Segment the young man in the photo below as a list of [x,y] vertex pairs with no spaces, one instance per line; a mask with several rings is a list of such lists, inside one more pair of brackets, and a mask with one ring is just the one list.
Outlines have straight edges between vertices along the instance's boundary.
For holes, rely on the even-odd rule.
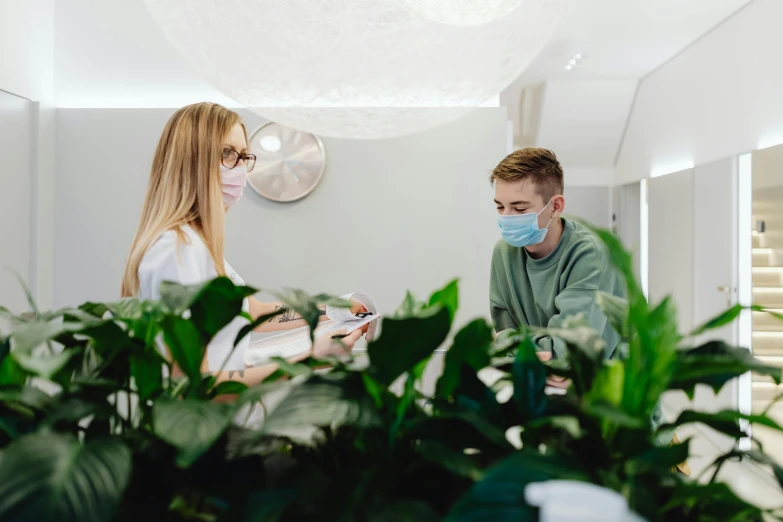
[[[546,149],[528,148],[511,153],[491,172],[490,181],[494,186],[500,232],[503,239],[496,244],[493,255],[490,285],[491,316],[496,332],[527,326],[559,328],[567,317],[582,314],[593,329],[600,333],[607,346],[607,354],[612,354],[620,342],[620,338],[596,303],[596,292],[601,291],[625,298],[625,286],[618,273],[614,270],[605,250],[586,227],[561,217],[567,203],[563,194],[563,170],[554,153]],[[536,338],[542,360],[565,358],[565,346],[561,340],[548,337]]]

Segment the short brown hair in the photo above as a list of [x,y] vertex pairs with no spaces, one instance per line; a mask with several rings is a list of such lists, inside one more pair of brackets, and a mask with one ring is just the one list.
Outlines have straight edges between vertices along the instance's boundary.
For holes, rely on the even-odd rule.
[[512,181],[530,180],[534,183],[538,192],[546,200],[554,196],[563,194],[563,169],[556,156],[552,151],[541,148],[526,148],[515,151],[502,160],[490,175],[490,182],[494,185],[496,180]]

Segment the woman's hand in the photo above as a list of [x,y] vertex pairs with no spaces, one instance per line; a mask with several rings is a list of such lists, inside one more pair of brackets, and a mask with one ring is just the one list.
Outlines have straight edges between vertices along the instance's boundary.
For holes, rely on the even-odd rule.
[[353,299],[350,299],[351,305],[350,312],[354,315],[361,313],[368,312],[367,308],[361,303]]
[[333,336],[345,335],[345,330],[333,332],[327,336],[323,336],[315,340],[313,347],[313,357],[316,359],[321,359],[328,356],[333,356],[348,355],[356,342],[363,334],[363,329],[357,329],[349,335],[341,339],[334,339]]

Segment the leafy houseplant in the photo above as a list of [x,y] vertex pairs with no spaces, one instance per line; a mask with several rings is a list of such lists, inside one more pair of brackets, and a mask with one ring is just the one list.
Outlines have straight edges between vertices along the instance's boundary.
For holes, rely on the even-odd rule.
[[[635,511],[649,520],[760,520],[764,511],[740,499],[713,475],[694,482],[671,469],[688,457],[689,443],[668,445],[674,428],[697,421],[738,439],[740,418],[783,431],[766,415],[746,416],[732,410],[713,414],[686,411],[670,424],[653,427],[649,416],[665,390],[682,390],[692,395],[698,383],[717,389],[750,369],[781,381],[781,369],[764,365],[742,349],[714,341],[697,347],[679,334],[671,300],[649,306],[632,275],[630,258],[612,235],[597,230],[627,282],[628,302],[600,294],[598,301],[626,343],[621,358],[606,361],[599,337],[576,317],[558,331],[520,330],[493,340],[491,327],[481,318],[469,323],[455,334],[433,397],[423,397],[416,387],[433,352],[447,340],[457,306],[457,285],[454,281],[422,303],[409,295],[394,317],[384,320],[382,336],[369,345],[367,359],[330,360],[330,372],[315,371],[319,360],[297,365],[280,361],[280,371],[268,382],[249,388],[235,381],[218,384],[199,370],[208,340],[240,313],[242,299],[256,291],[220,278],[198,287],[163,286],[161,302],[119,301],[20,317],[1,311],[16,327],[0,343],[0,521],[225,520],[252,521],[536,521],[538,512],[524,502],[524,489],[529,483],[554,479],[587,481],[621,492]],[[567,344],[569,360],[542,364],[532,339],[539,334],[558,336]],[[249,406],[262,402],[271,392],[284,396],[258,429],[243,428],[241,421]],[[317,319],[316,303],[330,297],[291,292],[281,298],[315,326]],[[572,384],[566,396],[547,396],[544,384],[549,373],[570,378]],[[734,320],[742,310],[737,306],[693,332],[698,335]],[[743,456],[772,467],[783,483],[783,470],[757,447]],[[185,376],[176,376],[157,348],[161,338]],[[715,460],[714,471],[736,455],[733,451]],[[392,393],[389,386],[400,378],[404,383],[402,393]],[[250,324],[242,335],[271,316]]]

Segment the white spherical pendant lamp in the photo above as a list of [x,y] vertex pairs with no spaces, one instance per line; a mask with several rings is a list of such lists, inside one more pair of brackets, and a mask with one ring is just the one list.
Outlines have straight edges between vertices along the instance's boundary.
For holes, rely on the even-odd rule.
[[559,21],[563,0],[528,0],[507,12],[514,0],[455,0],[465,18],[467,4],[488,2],[498,8],[486,23],[453,24],[455,14],[442,18],[443,8],[433,9],[436,0],[145,0],[146,6],[171,43],[193,68],[228,96],[262,116],[295,129],[319,135],[342,138],[377,139],[411,134],[456,119],[499,93],[518,77],[544,47]]

